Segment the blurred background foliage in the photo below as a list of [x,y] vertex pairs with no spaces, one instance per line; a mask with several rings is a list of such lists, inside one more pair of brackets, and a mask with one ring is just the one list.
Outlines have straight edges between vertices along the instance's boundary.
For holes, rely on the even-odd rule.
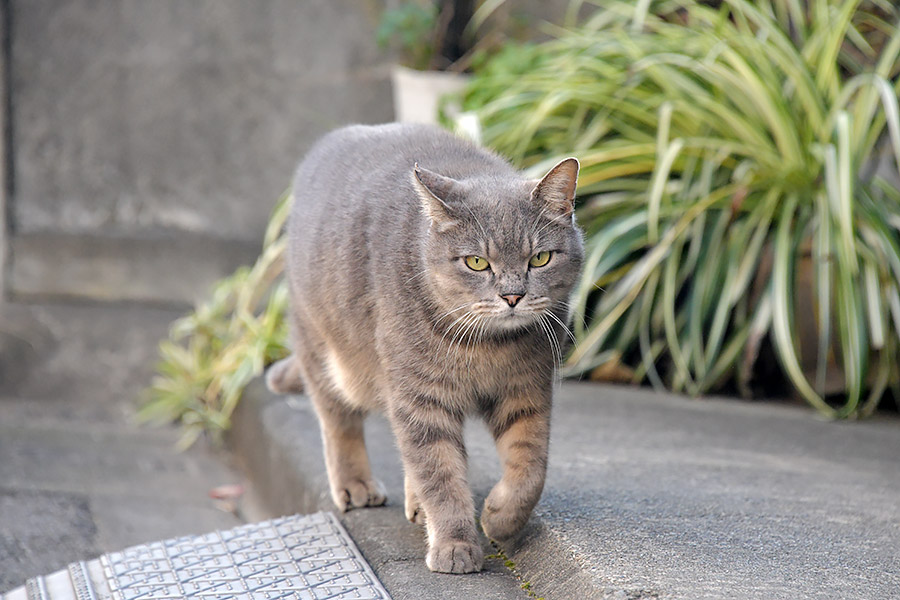
[[286,236],[283,231],[290,207],[290,195],[286,192],[276,204],[265,235],[262,252],[253,267],[244,267],[217,283],[208,300],[186,316],[172,324],[168,338],[160,343],[160,358],[152,385],[147,389],[142,407],[137,416],[140,421],[158,423],[179,422],[182,431],[179,447],[187,448],[206,432],[216,441],[230,426],[230,419],[246,386],[270,364],[288,355],[286,316],[288,306],[287,284],[283,277]]
[[[508,42],[479,66],[462,100],[467,114],[477,116],[482,142],[536,175],[569,154],[581,159],[578,219],[585,232],[587,267],[571,303],[577,344],[564,364],[564,375],[642,382],[695,395],[722,389],[747,395],[758,391],[759,367],[770,354],[777,374],[800,396],[829,418],[871,414],[889,389],[900,399],[900,108],[900,11],[888,1],[832,0],[614,1],[573,1],[565,27],[551,27],[552,39],[539,43]],[[159,376],[150,393],[144,416],[184,422],[192,431],[224,429],[242,388],[268,362],[283,354],[286,292],[277,282],[285,240],[279,236],[288,203],[284,199],[273,217],[261,261],[220,284],[209,303],[173,326],[171,339],[163,343]]]

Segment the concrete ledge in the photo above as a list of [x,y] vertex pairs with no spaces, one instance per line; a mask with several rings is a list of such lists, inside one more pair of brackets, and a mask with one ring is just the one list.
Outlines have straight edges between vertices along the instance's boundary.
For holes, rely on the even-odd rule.
[[253,263],[260,252],[260,243],[240,240],[217,239],[202,235],[191,235],[180,231],[170,236],[163,232],[156,236],[140,238],[102,235],[83,235],[52,232],[26,233],[15,235],[11,240],[11,262],[9,291],[14,298],[27,300],[63,297],[110,301],[147,301],[168,304],[192,304],[207,293],[214,282],[231,273],[239,266]]
[[[692,400],[633,388],[565,383],[558,389],[547,486],[531,521],[518,539],[504,550],[536,595],[551,600],[670,598],[722,598],[763,599],[820,597],[864,600],[894,596],[900,585],[900,503],[900,420],[884,419],[859,423],[822,421],[804,407],[721,400]],[[402,470],[385,421],[373,418],[366,430],[375,473],[388,486],[389,507],[352,511],[341,519],[394,598],[490,598],[525,597],[497,560],[488,561],[487,572],[475,577],[429,575],[424,565],[425,544],[420,531],[402,517]],[[249,390],[237,414],[231,439],[234,450],[272,508],[283,513],[330,509],[317,422],[307,398],[272,398],[259,383]],[[479,423],[466,430],[471,483],[478,505],[500,473],[493,445]]]

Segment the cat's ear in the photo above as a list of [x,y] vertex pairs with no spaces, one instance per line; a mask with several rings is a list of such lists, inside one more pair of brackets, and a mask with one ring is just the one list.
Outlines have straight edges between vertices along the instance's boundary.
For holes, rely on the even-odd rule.
[[423,211],[429,218],[438,231],[445,231],[452,228],[457,224],[447,200],[457,182],[452,179],[438,174],[421,167],[416,163],[413,170],[413,183],[422,205]]
[[553,211],[563,215],[573,214],[575,193],[580,165],[576,158],[571,157],[563,160],[551,169],[535,186],[531,193],[534,200],[546,205]]

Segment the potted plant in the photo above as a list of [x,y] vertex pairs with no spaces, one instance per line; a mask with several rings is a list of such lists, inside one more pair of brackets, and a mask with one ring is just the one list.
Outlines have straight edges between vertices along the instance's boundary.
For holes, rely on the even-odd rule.
[[[697,395],[727,385],[747,389],[760,348],[770,344],[782,373],[801,397],[830,417],[868,415],[891,385],[900,398],[900,219],[900,190],[892,182],[900,171],[900,12],[892,3],[831,0],[819,2],[724,0],[714,3],[685,0],[635,3],[611,0],[582,26],[534,48],[522,69],[484,69],[469,88],[463,108],[478,112],[484,142],[536,171],[559,157],[575,154],[582,161],[580,222],[586,231],[586,270],[572,305],[577,346],[566,364],[568,374],[588,374],[613,360],[633,368],[634,378]],[[825,398],[831,374],[842,379],[842,399]],[[811,322],[815,334],[810,344],[799,327]]]
[[376,36],[379,45],[394,52],[400,61],[392,65],[391,76],[396,121],[436,123],[442,97],[461,92],[468,80],[466,72],[474,61],[499,44],[502,38],[499,27],[494,27],[479,37],[479,30],[506,0],[495,0],[477,3],[473,0],[405,0],[395,7],[384,11]]

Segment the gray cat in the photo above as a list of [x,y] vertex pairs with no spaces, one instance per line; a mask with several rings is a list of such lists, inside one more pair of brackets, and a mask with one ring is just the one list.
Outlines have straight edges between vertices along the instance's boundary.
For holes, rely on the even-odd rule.
[[566,338],[567,302],[583,261],[582,236],[574,221],[573,202],[579,165],[575,158],[564,159],[539,181],[527,181],[502,159],[435,127],[395,124],[380,126],[352,126],[331,133],[314,146],[296,172],[286,268],[291,296],[292,355],[272,367],[267,374],[268,386],[277,393],[307,391],[319,416],[332,498],[340,510],[384,504],[383,486],[372,477],[363,435],[363,420],[370,410],[383,410],[390,420],[405,467],[405,514],[410,521],[425,524],[428,542],[426,565],[433,571],[461,573],[481,570],[484,555],[476,533],[473,499],[466,478],[463,421],[468,414],[480,414],[494,436],[505,473],[484,502],[480,524],[488,537],[499,540],[509,539],[525,524],[542,491],[546,471],[553,382]]

